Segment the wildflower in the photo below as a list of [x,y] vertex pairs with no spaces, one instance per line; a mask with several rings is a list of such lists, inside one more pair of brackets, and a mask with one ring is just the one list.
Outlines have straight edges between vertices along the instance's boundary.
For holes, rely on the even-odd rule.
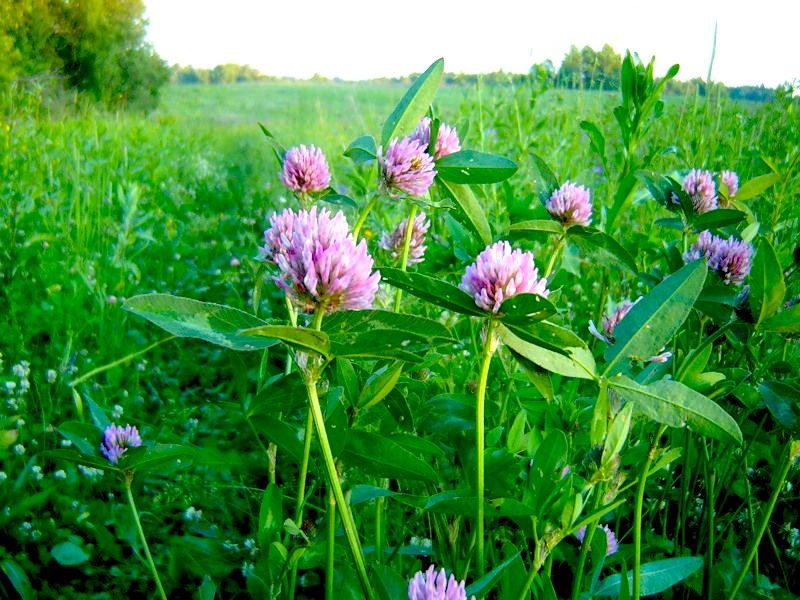
[[21,456],[25,454],[25,447],[21,444],[16,444],[12,447],[12,451],[18,456]]
[[592,205],[589,190],[582,186],[567,181],[561,187],[554,191],[546,204],[546,208],[551,215],[560,221],[567,227],[574,225],[589,226],[591,222]]
[[302,145],[288,149],[285,156],[282,171],[280,177],[283,184],[294,192],[303,194],[319,192],[327,188],[330,182],[330,173],[327,161],[322,151],[318,148],[312,145],[308,147]]
[[618,324],[628,313],[635,304],[626,300],[610,313],[603,316],[601,322],[603,333],[598,331],[593,321],[589,320],[589,331],[595,337],[606,343],[610,344],[614,342],[614,338],[613,334]]
[[295,220],[297,216],[290,208],[279,213],[274,213],[270,218],[270,228],[265,231],[265,246],[258,248],[261,250],[263,259],[272,262],[277,262],[277,256],[288,252],[290,247]]
[[241,262],[240,261],[237,257],[232,257],[229,262],[230,266],[235,268],[240,266]]
[[21,379],[25,378],[29,375],[30,371],[30,365],[28,361],[21,361],[20,363],[13,366],[12,369],[12,373],[17,377]]
[[66,470],[60,469],[53,473],[53,475],[56,479],[61,480],[66,480],[67,476],[67,475],[65,471]]
[[433,159],[426,151],[426,146],[415,139],[407,137],[400,140],[393,139],[386,150],[380,148],[378,154],[382,184],[390,196],[398,198],[398,191],[414,196],[424,196],[432,184],[436,173]]
[[[618,551],[618,542],[614,533],[607,525],[603,524],[599,525],[599,529],[605,533],[606,537],[606,556],[610,556]],[[581,543],[583,542],[586,532],[586,526],[583,526],[577,531],[576,536]]]
[[[466,600],[465,581],[458,582],[452,572],[448,580],[444,567],[436,574],[435,565],[431,565],[426,572],[420,571],[416,573],[409,583],[408,590],[408,600]],[[472,596],[472,600],[476,597]]]
[[[427,248],[424,244],[425,240],[425,236],[431,224],[429,220],[426,221],[426,216],[424,212],[420,212],[415,218],[413,223],[408,256],[408,264],[414,264],[422,262],[424,254]],[[408,224],[408,218],[406,218],[390,233],[384,233],[378,245],[383,249],[390,252],[393,258],[401,257],[405,240],[406,228]]]
[[46,379],[49,384],[54,384],[57,378],[57,372],[53,369],[48,369],[46,372]]
[[[291,227],[280,238],[280,246],[272,255],[283,275],[274,279],[301,309],[311,312],[321,306],[329,312],[340,310],[371,308],[380,280],[380,272],[372,272],[373,260],[367,251],[365,239],[356,245],[348,229],[347,221],[341,211],[332,217],[326,209],[318,211],[315,207],[308,211],[302,210],[296,213],[288,209],[279,221],[285,224],[291,223]],[[268,241],[275,236],[268,231],[265,235]]]
[[112,409],[111,414],[112,418],[115,420],[119,419],[122,416],[124,412],[124,408],[120,405],[119,404],[115,404]]
[[40,481],[44,476],[42,472],[42,467],[38,465],[34,465],[30,468],[33,475],[33,476],[36,481]]
[[184,513],[183,517],[185,521],[190,522],[199,522],[202,517],[202,510],[195,509],[195,506],[189,506]]
[[114,305],[118,303],[118,298],[114,295],[109,295],[106,300],[107,304],[112,305]]
[[695,211],[700,214],[716,209],[718,206],[718,199],[716,191],[716,186],[710,172],[706,170],[692,169],[683,181],[683,189],[691,198]]
[[724,239],[713,235],[707,230],[700,233],[697,242],[691,246],[688,252],[684,254],[684,261],[689,262],[703,257],[707,259],[709,268],[718,273],[726,285],[741,285],[749,273],[751,267],[753,250],[749,243],[731,237]]
[[8,477],[5,471],[0,471],[0,483],[2,483],[6,481]]
[[[437,134],[434,152],[434,159],[438,160],[443,157],[461,150],[460,142],[455,128],[440,122]],[[411,134],[410,138],[419,142],[425,150],[429,148],[431,131],[430,132],[431,120],[429,117],[423,117],[420,121],[415,131]]]
[[136,426],[127,425],[124,429],[113,423],[105,428],[103,440],[100,446],[101,453],[107,458],[109,462],[116,465],[122,455],[126,452],[129,447],[141,447],[142,441]]
[[546,278],[538,279],[538,273],[532,253],[513,250],[507,241],[501,241],[487,247],[479,254],[475,262],[467,268],[459,287],[473,297],[477,306],[487,311],[498,313],[503,302],[507,299],[520,294],[533,293],[545,298],[549,295]]
[[720,178],[727,188],[728,192],[726,196],[730,199],[735,197],[739,189],[739,179],[736,172],[729,170],[725,170],[720,173]]

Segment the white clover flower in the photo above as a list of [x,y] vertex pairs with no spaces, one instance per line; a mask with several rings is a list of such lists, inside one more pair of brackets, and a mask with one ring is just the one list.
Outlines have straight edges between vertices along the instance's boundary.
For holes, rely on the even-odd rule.
[[21,444],[17,444],[13,446],[12,450],[16,455],[21,456],[25,454],[25,447]]
[[62,469],[61,469],[54,472],[53,475],[56,479],[61,480],[66,480],[67,476],[66,472]]
[[54,384],[57,378],[57,372],[53,369],[48,369],[46,372],[46,379],[49,384]]
[[4,471],[0,471],[0,483],[2,483],[6,481],[8,477],[6,473]]
[[112,419],[117,420],[121,418],[124,412],[124,408],[120,405],[119,404],[115,404],[112,409],[111,413]]

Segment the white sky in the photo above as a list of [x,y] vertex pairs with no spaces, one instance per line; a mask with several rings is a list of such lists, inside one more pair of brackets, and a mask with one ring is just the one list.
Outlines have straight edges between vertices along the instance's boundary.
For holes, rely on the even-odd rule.
[[380,0],[145,0],[150,39],[158,53],[168,62],[208,67],[227,62],[248,64],[269,75],[307,78],[314,74],[351,79],[403,75],[424,70],[435,58],[444,57],[447,72],[526,72],[531,64],[550,58],[557,67],[572,44],[599,49],[608,42],[621,54],[628,47],[647,61],[654,54],[659,75],[675,62],[682,66],[678,78],[706,77],[712,47],[714,23],[718,23],[717,49],[712,78],[728,85],[761,84],[774,86],[800,77],[800,0],[594,0],[405,0],[389,2]]

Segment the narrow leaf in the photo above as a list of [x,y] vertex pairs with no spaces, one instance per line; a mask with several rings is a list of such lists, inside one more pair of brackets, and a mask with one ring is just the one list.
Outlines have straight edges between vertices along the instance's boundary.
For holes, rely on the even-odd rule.
[[386,146],[393,137],[404,135],[413,130],[424,115],[432,102],[443,75],[444,67],[444,60],[440,58],[433,63],[426,71],[419,76],[407,91],[385,122],[382,128],[381,139],[382,146]]
[[490,226],[484,211],[471,188],[467,186],[445,181],[439,180],[439,189],[441,189],[445,196],[455,203],[462,218],[461,221],[465,221],[478,236],[483,243],[487,245],[491,244],[492,240],[492,236]]

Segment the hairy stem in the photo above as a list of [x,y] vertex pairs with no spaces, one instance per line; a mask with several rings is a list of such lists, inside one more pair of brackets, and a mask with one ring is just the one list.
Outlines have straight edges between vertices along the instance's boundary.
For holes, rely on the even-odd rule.
[[378,199],[378,195],[374,195],[369,201],[360,215],[357,221],[354,226],[353,231],[353,238],[357,243],[359,234],[368,216],[377,203]]
[[[407,263],[410,250],[410,245],[413,232],[414,221],[417,213],[418,208],[416,204],[413,204],[407,221],[405,231],[400,266],[401,271],[405,272],[407,269]],[[394,311],[399,313],[402,296],[402,289],[399,288],[396,290]]]
[[133,473],[126,473],[124,487],[126,495],[145,554],[147,561],[152,573],[159,595],[162,600],[166,600],[167,598],[149,548],[141,523],[131,490],[131,485],[133,477]]

